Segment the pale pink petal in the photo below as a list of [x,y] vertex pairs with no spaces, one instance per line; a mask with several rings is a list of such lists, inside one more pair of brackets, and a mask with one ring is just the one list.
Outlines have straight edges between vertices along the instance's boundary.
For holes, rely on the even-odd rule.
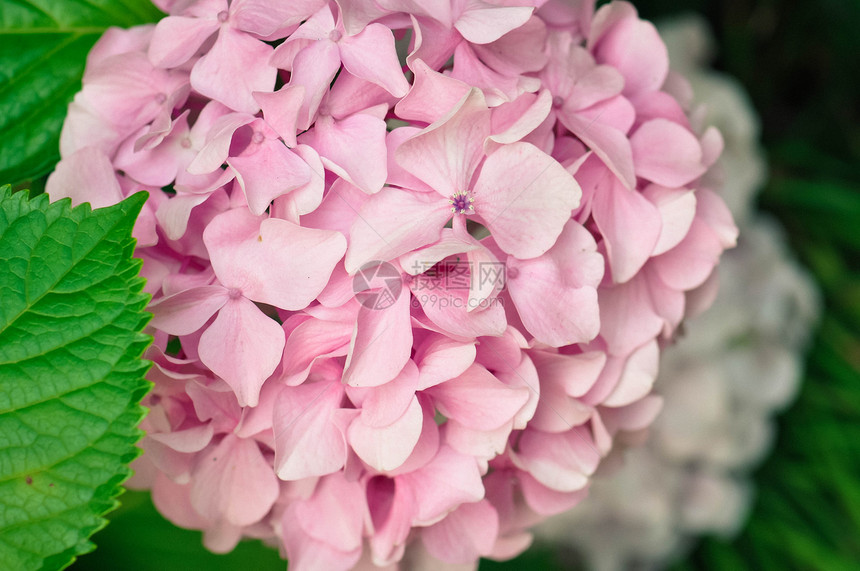
[[347,434],[348,441],[357,455],[370,466],[376,470],[383,472],[395,469],[402,465],[411,454],[417,443],[421,434],[424,416],[417,398],[413,396],[408,407],[402,416],[386,427],[375,427],[365,424],[360,416],[355,419],[349,427]]
[[492,43],[480,45],[476,44],[472,46],[482,61],[495,70],[510,76],[515,76],[523,73],[540,71],[546,65],[548,58],[545,48],[547,39],[546,25],[542,19],[533,16],[522,25],[508,32]]
[[329,169],[369,194],[377,193],[386,181],[387,173],[386,125],[384,121],[363,113],[358,113],[340,120],[335,120],[329,116],[321,116],[315,124],[313,129],[300,137],[301,142],[312,146],[321,156]]
[[658,208],[662,219],[661,234],[651,255],[658,256],[673,248],[681,242],[687,234],[695,216],[696,210],[696,197],[693,191],[685,189],[670,189],[656,185],[650,185],[641,193]]
[[297,155],[279,140],[269,139],[258,144],[252,142],[246,150],[239,156],[229,158],[227,162],[236,171],[236,179],[244,192],[251,212],[256,215],[263,214],[274,199],[308,183],[312,175],[309,166]]
[[456,192],[468,190],[472,176],[483,157],[483,141],[490,133],[490,112],[480,91],[473,88],[453,110],[416,136],[402,143],[396,153],[397,162],[405,169],[429,185],[440,194],[448,198]]
[[284,332],[278,323],[264,314],[250,301],[242,296],[230,300],[222,307],[213,323],[201,334],[198,352],[203,363],[230,385],[242,406],[257,406],[260,388],[265,380],[271,375],[280,363],[285,342]]
[[398,477],[411,489],[417,501],[416,525],[428,525],[440,520],[447,513],[462,503],[479,501],[485,497],[477,462],[474,458],[460,454],[449,447],[443,445],[431,462],[419,470]]
[[566,432],[555,434],[545,433],[534,430],[525,430],[519,441],[519,450],[514,459],[515,463],[544,485],[556,491],[569,492],[580,490],[586,486],[600,459],[600,455],[587,435],[587,431],[580,428],[575,428]]
[[214,431],[211,423],[207,423],[183,429],[165,432],[158,432],[148,431],[147,436],[179,452],[186,453],[198,452],[207,446],[212,438]]
[[244,439],[228,434],[220,443],[202,456],[193,477],[190,492],[191,503],[195,510],[206,518],[217,521],[223,519],[237,526],[250,525],[262,519],[270,510],[278,496],[279,486],[270,465],[263,456],[255,440]]
[[53,201],[68,197],[72,199],[72,207],[87,201],[94,209],[119,203],[123,198],[119,183],[110,160],[102,151],[95,147],[84,147],[59,162],[55,170],[48,178],[45,189]]
[[381,86],[396,97],[403,97],[409,89],[409,84],[403,74],[395,49],[394,37],[391,30],[381,24],[370,24],[356,35],[344,37],[339,42],[340,54],[344,67],[352,74]]
[[147,308],[154,315],[149,325],[173,335],[186,335],[198,330],[227,302],[229,298],[227,290],[220,286],[213,285],[192,288],[157,300]]
[[349,232],[349,248],[346,253],[345,264],[347,272],[353,273],[368,262],[390,260],[405,253],[438,240],[445,222],[451,214],[448,202],[429,192],[426,196],[391,187],[385,187],[365,202]]
[[601,335],[606,341],[611,354],[626,355],[657,335],[663,326],[663,321],[655,310],[651,298],[647,277],[638,275],[626,283],[598,289],[598,299],[601,321]]
[[305,95],[298,118],[297,126],[298,130],[305,130],[309,128],[316,117],[320,104],[340,66],[340,59],[338,47],[335,43],[327,40],[323,40],[314,43],[302,50],[297,54],[293,63],[294,70],[291,74],[290,85],[304,87]]
[[286,387],[275,402],[273,424],[275,443],[275,471],[280,479],[290,481],[333,473],[341,469],[346,459],[347,447],[343,434],[332,419],[333,412],[338,409],[343,396],[343,390],[339,382],[306,383],[295,387]]
[[692,133],[680,125],[665,119],[655,119],[644,124],[631,136],[630,141],[637,175],[661,185],[674,188],[682,186],[695,180],[705,172],[706,168],[702,161],[702,150],[698,140]]
[[621,71],[625,78],[624,94],[633,94],[641,92],[658,90],[663,84],[668,74],[669,68],[668,52],[654,25],[639,19],[634,15],[619,19],[592,49],[598,62],[609,64]]
[[409,66],[414,75],[413,85],[407,94],[396,103],[395,114],[405,120],[432,123],[449,113],[466,95],[471,87],[466,83],[436,71],[430,67],[422,59],[414,59]]
[[630,142],[623,132],[614,127],[596,119],[590,119],[579,114],[567,113],[559,114],[559,120],[588,146],[622,182],[627,189],[634,189],[636,184],[632,151]]
[[571,220],[566,225],[556,244],[542,256],[528,260],[519,260],[511,256],[506,263],[507,286],[524,326],[538,341],[554,347],[576,343],[588,342],[599,333],[600,323],[596,289],[603,277],[604,265],[593,238],[585,228]]
[[230,9],[230,22],[238,28],[262,37],[268,36],[281,29],[303,22],[326,5],[325,0],[291,0],[287,2],[272,2],[268,0],[233,0]]
[[448,563],[459,564],[473,563],[482,556],[487,555],[492,551],[499,532],[499,515],[488,500],[473,503],[463,504],[440,522],[423,530],[421,534],[422,541],[430,554],[439,559]]
[[542,254],[552,247],[581,197],[581,190],[575,179],[556,161],[529,143],[520,142],[501,147],[487,158],[473,189],[475,210],[481,217],[502,250],[521,259],[533,258]]
[[194,65],[191,72],[191,86],[203,95],[210,97],[237,111],[255,114],[261,108],[250,93],[257,91],[273,92],[278,69],[269,65],[268,60],[274,48],[238,30],[224,26],[211,50]]
[[299,385],[306,379],[311,367],[316,360],[336,356],[343,356],[347,354],[353,325],[346,322],[324,320],[311,318],[306,320],[290,332],[287,338],[284,352],[283,369],[283,379],[286,385]]
[[410,298],[408,289],[398,282],[390,293],[398,297],[392,305],[385,307],[367,307],[363,305],[359,310],[350,350],[343,375],[343,383],[355,387],[375,387],[387,383],[396,377],[410,358],[412,346],[412,329],[410,317]]
[[312,538],[329,544],[343,551],[350,551],[361,548],[363,527],[367,507],[364,499],[365,491],[360,483],[347,481],[340,473],[322,478],[310,500],[298,502],[296,513],[299,525]]
[[196,157],[187,168],[188,172],[192,174],[206,174],[217,170],[225,163],[230,151],[230,148],[234,133],[240,128],[253,122],[255,118],[251,115],[246,113],[231,113],[217,117],[206,135],[206,142]]
[[300,85],[287,85],[275,92],[253,92],[252,96],[262,109],[264,119],[278,134],[289,148],[296,147],[297,124],[305,93],[304,87]]
[[305,307],[322,291],[333,269],[345,251],[345,239],[340,233],[301,227],[284,220],[255,218],[246,209],[238,208],[218,215],[208,225],[203,236],[216,275],[226,287],[240,289],[245,297],[285,309],[300,309]]
[[628,357],[621,375],[616,386],[602,404],[609,407],[615,407],[628,405],[644,397],[650,392],[656,378],[658,369],[659,351],[657,341],[651,341],[638,349]]
[[420,375],[418,388],[425,389],[454,378],[464,373],[475,360],[476,352],[474,343],[462,343],[440,335],[433,335],[429,340],[417,348],[415,357],[418,364]]
[[592,202],[592,214],[599,230],[603,236],[612,277],[614,283],[623,283],[631,279],[641,268],[652,254],[659,238],[662,226],[660,211],[638,191],[623,188],[617,178],[608,174],[595,190]]
[[163,68],[173,68],[181,65],[193,57],[208,38],[218,31],[220,24],[216,18],[209,19],[195,18],[180,16],[170,16],[159,21],[154,30],[152,38],[148,48],[148,56],[153,65]]
[[409,360],[394,380],[377,387],[361,388],[347,387],[347,394],[354,403],[361,408],[361,422],[367,426],[374,427],[382,427],[390,425],[402,416],[410,405],[418,387],[418,369],[414,362]]
[[491,430],[497,428],[510,421],[528,400],[528,389],[510,387],[501,382],[481,365],[472,365],[460,376],[427,389],[425,392],[433,397],[438,410],[447,417],[455,419],[465,426],[480,430]]
[[654,268],[661,279],[667,286],[679,290],[690,290],[704,283],[718,263],[723,247],[717,235],[707,224],[696,218],[692,223],[686,236],[679,244],[667,252],[654,258]]
[[477,0],[466,0],[465,9],[455,21],[454,26],[462,35],[465,39],[474,44],[485,44],[496,41],[505,34],[525,24],[535,8],[522,6],[501,6]]

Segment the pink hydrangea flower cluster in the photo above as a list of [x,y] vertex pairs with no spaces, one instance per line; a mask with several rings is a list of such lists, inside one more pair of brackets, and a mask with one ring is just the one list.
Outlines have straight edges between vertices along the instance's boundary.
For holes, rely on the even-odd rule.
[[71,104],[60,142],[63,159],[47,184],[50,195],[103,206],[142,189],[151,193],[135,228],[153,313],[150,381],[154,382],[135,484],[150,488],[159,511],[180,526],[205,530],[204,542],[212,551],[230,551],[242,537],[259,537],[279,546],[295,570],[474,565],[478,557],[510,558],[530,545],[529,525],[577,504],[617,432],[647,427],[661,406],[651,393],[661,346],[671,341],[682,319],[706,306],[714,294],[713,268],[737,235],[729,212],[701,177],[720,155],[722,142],[716,129],[694,132],[686,114],[690,89],[668,70],[667,51],[654,27],[623,1],[594,9],[594,1],[442,0],[156,0],[169,15],[156,25],[107,32],[90,54],[82,90]]

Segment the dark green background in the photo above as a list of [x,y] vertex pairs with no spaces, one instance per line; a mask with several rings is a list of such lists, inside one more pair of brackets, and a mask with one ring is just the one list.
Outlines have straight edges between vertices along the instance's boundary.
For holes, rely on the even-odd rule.
[[[860,120],[860,93],[855,85],[860,76],[860,3],[856,0],[758,1],[650,0],[635,3],[644,18],[654,19],[690,10],[706,15],[716,35],[720,52],[716,67],[735,76],[745,85],[762,119],[771,177],[760,198],[762,208],[776,215],[784,224],[799,259],[813,271],[824,293],[825,313],[808,361],[806,378],[798,401],[781,419],[775,452],[756,473],[757,493],[753,515],[739,537],[730,542],[707,538],[675,569],[860,569],[860,352]],[[93,538],[100,547],[74,564],[73,569],[179,570],[196,569],[284,569],[276,553],[249,542],[227,556],[215,556],[200,548],[200,533],[172,529],[155,513],[144,494],[126,494],[123,507],[112,515],[113,523]],[[538,546],[516,560],[503,564],[484,562],[480,569],[573,569],[575,563]]]

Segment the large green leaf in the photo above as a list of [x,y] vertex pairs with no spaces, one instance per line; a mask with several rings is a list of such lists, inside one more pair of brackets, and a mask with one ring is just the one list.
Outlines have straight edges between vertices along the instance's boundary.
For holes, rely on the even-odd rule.
[[68,198],[50,204],[45,194],[28,201],[25,191],[12,194],[8,186],[0,188],[0,413],[0,570],[59,569],[93,548],[87,537],[106,524],[102,515],[115,507],[120,485],[130,474],[127,464],[137,455],[138,424],[145,410],[138,404],[150,385],[143,377],[149,364],[140,358],[151,338],[140,333],[149,316],[144,310],[150,296],[142,292],[144,280],[138,276],[141,262],[132,257],[135,242],[130,233],[147,193],[139,193],[112,207],[91,211],[87,204],[72,209]]
[[161,15],[149,0],[0,0],[0,142],[0,180],[15,182],[35,177],[48,172],[59,159],[59,135],[68,104],[79,89],[87,53],[103,32],[110,26],[126,27],[156,21]]

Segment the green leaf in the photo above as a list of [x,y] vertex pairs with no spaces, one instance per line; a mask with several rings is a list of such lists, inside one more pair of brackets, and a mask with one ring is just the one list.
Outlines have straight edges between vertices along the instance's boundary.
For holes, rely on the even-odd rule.
[[140,357],[151,339],[140,332],[150,316],[144,312],[149,296],[142,292],[144,280],[137,276],[142,262],[132,257],[135,243],[130,231],[147,195],[141,192],[114,206],[92,211],[87,203],[72,209],[68,198],[50,204],[47,194],[28,200],[25,192],[11,193],[9,186],[0,188],[0,400],[0,570],[62,569],[78,555],[94,549],[88,537],[106,524],[102,514],[116,507],[115,497],[122,491],[120,484],[131,474],[127,466],[138,454],[135,444],[142,434],[137,426],[145,411],[139,404],[150,385],[143,377],[149,365]]
[[162,15],[149,0],[0,0],[0,142],[0,180],[15,182],[34,178],[49,171],[59,159],[59,134],[69,103],[80,87],[87,54],[98,38],[110,26],[126,27],[157,21]]

